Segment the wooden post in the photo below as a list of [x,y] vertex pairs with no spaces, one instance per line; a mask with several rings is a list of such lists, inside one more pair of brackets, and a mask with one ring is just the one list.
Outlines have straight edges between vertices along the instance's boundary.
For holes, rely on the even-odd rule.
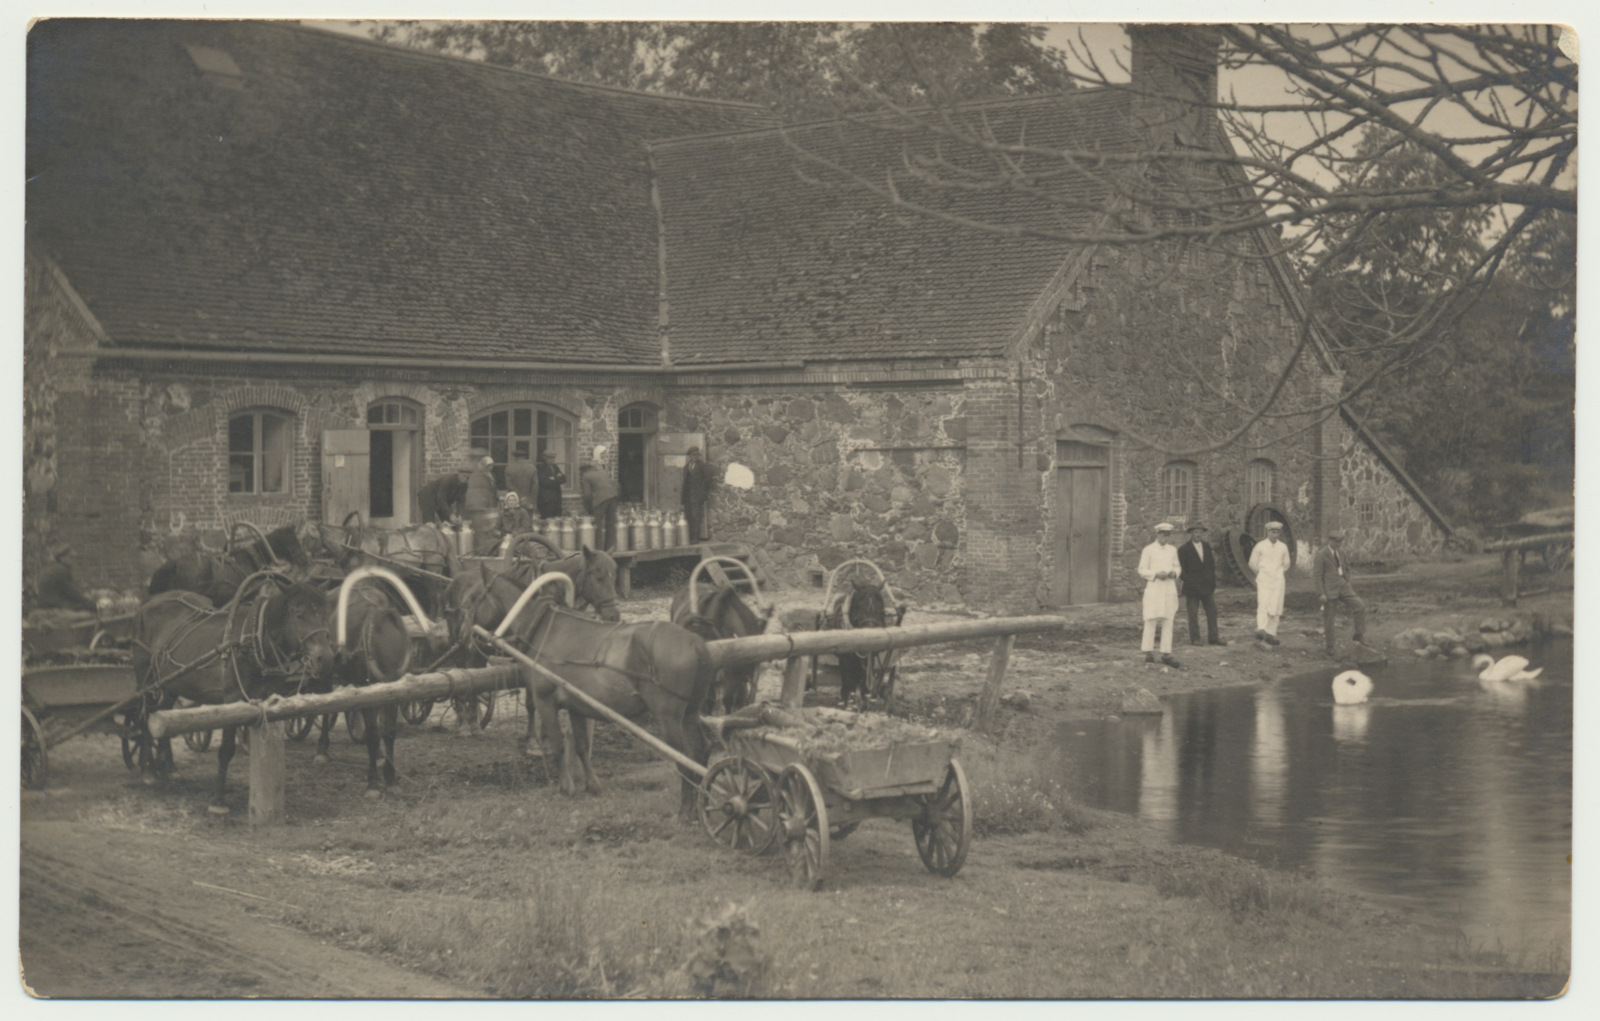
[[285,821],[285,724],[279,721],[270,721],[250,728],[248,821],[252,827],[283,825]]
[[1009,634],[996,638],[986,678],[978,703],[975,727],[986,734],[992,728],[1002,682],[1007,669],[1010,654],[1015,642],[1015,634]]
[[631,585],[632,559],[617,561],[617,570],[616,587],[619,598],[626,599],[630,598],[632,589]]
[[1502,600],[1505,605],[1516,607],[1518,598],[1519,576],[1521,557],[1521,550],[1509,547],[1502,549]]
[[806,676],[809,659],[805,657],[793,657],[786,659],[783,672],[782,692],[779,703],[786,708],[795,709],[802,708],[803,704]]

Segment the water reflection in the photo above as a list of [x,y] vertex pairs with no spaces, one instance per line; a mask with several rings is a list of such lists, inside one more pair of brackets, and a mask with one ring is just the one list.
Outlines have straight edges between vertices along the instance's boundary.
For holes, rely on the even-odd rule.
[[1548,644],[1528,655],[1546,670],[1535,684],[1482,684],[1465,661],[1409,661],[1370,672],[1376,688],[1365,705],[1334,705],[1329,686],[1334,670],[1292,678],[1269,687],[1216,690],[1165,699],[1165,715],[1067,725],[1052,748],[1060,773],[1080,800],[1167,823],[1174,839],[1213,846],[1275,865],[1309,869],[1337,883],[1346,883],[1465,932],[1476,944],[1537,955],[1567,946],[1570,896],[1572,685],[1571,642]]

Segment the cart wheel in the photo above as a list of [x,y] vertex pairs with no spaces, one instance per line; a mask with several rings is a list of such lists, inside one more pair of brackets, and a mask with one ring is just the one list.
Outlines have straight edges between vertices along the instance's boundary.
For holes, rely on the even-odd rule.
[[785,841],[785,854],[792,880],[803,889],[814,890],[820,888],[826,870],[829,846],[829,831],[826,808],[820,787],[811,772],[802,764],[792,764],[784,768],[779,780],[779,821]]
[[843,840],[857,830],[861,823],[857,821],[840,824],[832,827],[830,833],[830,841]]
[[935,794],[918,796],[922,812],[910,821],[918,852],[928,870],[938,875],[949,877],[955,875],[963,866],[970,844],[972,812],[966,779],[958,760],[952,759],[943,782]]
[[212,730],[186,732],[183,736],[185,744],[188,748],[197,753],[206,752],[211,746],[214,734]]
[[21,781],[23,787],[34,790],[44,790],[47,782],[47,755],[43,730],[35,716],[23,706],[21,725]]
[[746,759],[736,756],[719,759],[711,765],[698,791],[698,813],[702,824],[713,839],[729,849],[755,855],[763,854],[771,847],[779,832],[779,806],[769,775],[761,767]]
[[131,772],[140,772],[139,753],[141,738],[139,733],[131,721],[124,721],[120,735],[122,756],[126,768]]
[[436,701],[432,699],[423,699],[415,701],[403,703],[400,708],[401,717],[409,724],[416,725],[422,725],[431,714]]
[[295,741],[302,741],[309,735],[315,724],[315,717],[311,716],[290,717],[286,722],[286,734],[289,739]]
[[365,718],[359,710],[347,710],[344,715],[347,731],[352,742],[360,744],[365,742]]

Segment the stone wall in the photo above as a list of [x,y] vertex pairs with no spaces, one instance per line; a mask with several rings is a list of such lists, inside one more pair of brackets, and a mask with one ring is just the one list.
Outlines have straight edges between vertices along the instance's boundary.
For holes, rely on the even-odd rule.
[[1346,531],[1345,549],[1353,560],[1376,561],[1406,556],[1434,554],[1443,547],[1445,534],[1399,480],[1347,424],[1341,421],[1339,463],[1342,481],[1342,522]]

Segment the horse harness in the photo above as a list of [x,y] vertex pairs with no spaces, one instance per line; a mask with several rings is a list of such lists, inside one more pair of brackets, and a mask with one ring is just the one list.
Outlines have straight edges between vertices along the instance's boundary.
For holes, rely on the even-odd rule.
[[[178,593],[176,601],[196,612],[193,617],[173,635],[159,660],[153,649],[147,649],[152,658],[152,672],[161,675],[142,690],[151,691],[203,667],[220,658],[239,691],[242,701],[255,701],[246,687],[241,661],[253,667],[253,672],[262,679],[285,679],[296,676],[295,693],[301,692],[308,678],[303,666],[284,654],[272,637],[266,633],[265,619],[270,597],[261,597],[259,589],[250,611],[240,612],[244,602],[242,589],[222,610],[211,606],[188,593]],[[170,650],[221,613],[228,614],[223,629],[224,643],[188,663],[175,659]],[[306,639],[329,630],[325,625],[308,633]],[[162,667],[169,664],[177,668],[173,673],[164,673]],[[238,635],[230,640],[229,635],[238,623]],[[253,631],[247,618],[254,615]]]
[[[607,669],[622,676],[635,684],[648,683],[677,700],[687,702],[692,700],[661,684],[654,668],[654,658],[651,659],[651,672],[647,675],[641,675],[614,665],[598,655],[588,661],[568,658],[562,661],[562,665]],[[529,635],[533,634],[549,618],[554,622],[553,615],[558,606],[553,599],[542,597],[533,601],[540,606],[528,626]],[[597,649],[605,649],[618,630],[625,626],[637,626],[620,621],[610,623],[610,628],[596,643]],[[539,641],[539,647],[530,651],[530,655],[536,660],[541,658],[552,628],[546,627]],[[659,628],[662,622],[658,621],[645,622],[652,629]],[[600,623],[580,618],[585,623]]]

